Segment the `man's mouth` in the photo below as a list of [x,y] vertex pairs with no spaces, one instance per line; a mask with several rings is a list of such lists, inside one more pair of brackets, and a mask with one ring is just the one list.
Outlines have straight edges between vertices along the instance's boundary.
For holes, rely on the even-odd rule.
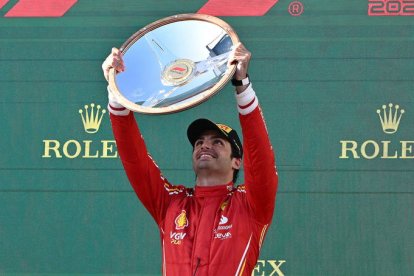
[[205,160],[215,158],[215,155],[211,153],[207,152],[202,152],[197,155],[197,159],[201,160]]
[[207,154],[203,154],[198,158],[201,159],[209,159],[213,158],[211,155]]

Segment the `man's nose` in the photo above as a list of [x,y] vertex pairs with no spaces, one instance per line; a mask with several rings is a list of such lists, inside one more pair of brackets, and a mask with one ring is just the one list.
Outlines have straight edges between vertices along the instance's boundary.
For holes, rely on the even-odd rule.
[[212,144],[211,141],[207,140],[204,140],[202,143],[201,148],[204,149],[210,149]]

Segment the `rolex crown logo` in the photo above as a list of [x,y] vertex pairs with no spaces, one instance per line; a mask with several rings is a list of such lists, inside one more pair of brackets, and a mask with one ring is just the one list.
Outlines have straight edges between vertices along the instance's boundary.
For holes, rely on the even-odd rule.
[[402,116],[405,112],[404,109],[400,109],[399,105],[395,105],[395,107],[392,103],[388,103],[388,111],[386,105],[382,105],[382,114],[381,116],[381,111],[379,108],[377,111],[378,115],[379,115],[382,127],[384,133],[391,134],[395,133],[398,129],[399,124]]
[[85,132],[90,133],[96,133],[99,129],[103,116],[106,112],[105,108],[101,110],[101,106],[97,105],[95,110],[95,104],[91,102],[90,107],[90,112],[89,110],[89,106],[87,105],[84,106],[85,112],[81,109],[79,110],[82,120],[85,131]]

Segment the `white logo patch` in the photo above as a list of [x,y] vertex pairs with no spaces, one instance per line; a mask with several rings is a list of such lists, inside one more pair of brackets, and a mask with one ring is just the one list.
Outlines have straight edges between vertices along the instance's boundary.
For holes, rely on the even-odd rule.
[[227,224],[226,223],[228,222],[228,218],[223,215],[222,214],[220,220],[219,225]]

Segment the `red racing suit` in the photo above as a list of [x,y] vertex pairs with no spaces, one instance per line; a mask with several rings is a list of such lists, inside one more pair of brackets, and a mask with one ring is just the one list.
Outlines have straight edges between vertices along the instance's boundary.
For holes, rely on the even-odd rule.
[[243,136],[244,162],[244,174],[245,184],[234,187],[232,182],[217,186],[188,188],[170,184],[149,155],[132,112],[119,106],[108,105],[114,134],[121,159],[128,178],[137,196],[155,220],[159,228],[162,247],[163,275],[174,276],[209,275],[213,276],[230,275],[250,275],[256,264],[261,246],[273,215],[278,178],[276,170],[273,151],[255,92],[251,87],[237,96],[239,115]]

